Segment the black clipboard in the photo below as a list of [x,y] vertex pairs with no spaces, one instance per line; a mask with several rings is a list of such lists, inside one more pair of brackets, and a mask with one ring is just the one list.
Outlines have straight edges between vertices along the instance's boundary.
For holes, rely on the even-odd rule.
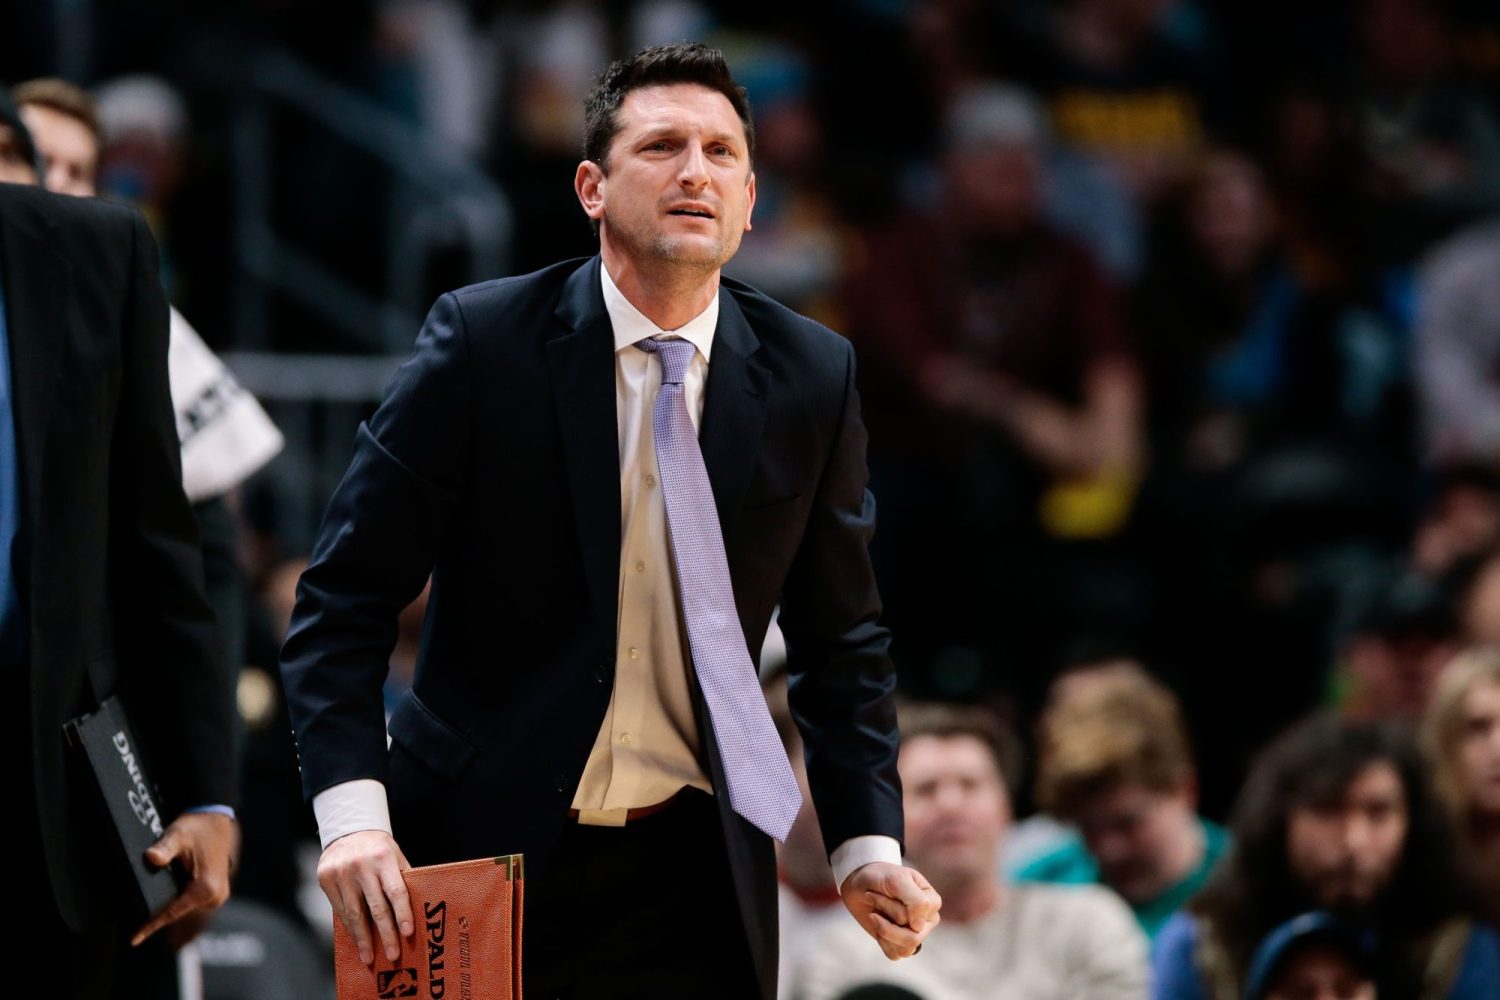
[[162,837],[168,822],[161,809],[161,798],[147,768],[141,746],[130,726],[123,706],[116,696],[104,698],[97,710],[68,721],[63,727],[70,743],[83,749],[148,912],[154,915],[178,894],[179,886],[171,868],[154,868],[145,861],[145,851]]

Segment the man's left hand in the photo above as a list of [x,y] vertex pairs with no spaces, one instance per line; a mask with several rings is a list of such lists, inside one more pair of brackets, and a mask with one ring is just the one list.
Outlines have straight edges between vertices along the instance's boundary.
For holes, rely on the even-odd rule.
[[857,869],[846,878],[841,888],[841,895],[845,905],[858,922],[879,944],[888,959],[894,960],[909,957],[917,952],[926,936],[940,921],[941,898],[928,881],[914,868],[881,862],[872,862]]
[[[206,923],[205,918],[225,902],[229,896],[230,874],[239,845],[239,830],[236,820],[218,813],[184,813],[169,826],[160,840],[145,852],[148,863],[164,868],[176,860],[191,879],[180,893],[136,932],[131,945],[139,945],[160,929],[181,922],[184,929],[201,930]],[[173,933],[173,944],[185,944],[184,935]]]

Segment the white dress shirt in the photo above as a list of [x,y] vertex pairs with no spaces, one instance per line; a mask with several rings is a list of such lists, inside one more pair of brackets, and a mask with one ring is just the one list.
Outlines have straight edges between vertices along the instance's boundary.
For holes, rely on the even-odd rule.
[[[601,265],[602,294],[613,328],[616,362],[616,406],[621,477],[621,547],[615,680],[610,703],[572,800],[582,823],[623,826],[629,809],[660,803],[685,787],[714,791],[700,762],[686,642],[657,468],[652,417],[661,377],[660,362],[633,345],[648,337],[687,339],[698,348],[684,379],[685,402],[695,429],[699,426],[719,307],[717,293],[704,311],[675,331],[663,331],[626,299]],[[322,845],[360,829],[391,830],[384,786],[371,778],[337,784],[313,797]],[[830,861],[838,885],[855,869],[874,860],[900,864],[899,846],[892,837],[869,835],[851,838],[836,849]]]

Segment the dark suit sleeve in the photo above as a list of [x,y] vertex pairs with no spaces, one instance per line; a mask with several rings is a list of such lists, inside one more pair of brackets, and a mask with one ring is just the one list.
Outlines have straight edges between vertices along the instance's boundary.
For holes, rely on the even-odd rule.
[[443,532],[459,503],[468,466],[469,379],[465,335],[458,301],[450,293],[437,301],[420,332],[413,356],[399,369],[374,417],[359,429],[352,463],[330,502],[309,565],[299,582],[297,599],[281,660],[289,708],[297,735],[304,794],[309,798],[333,784],[366,777],[386,781],[386,738],[382,688],[398,629],[397,614],[419,594],[432,570]]
[[804,739],[810,785],[828,852],[852,837],[874,833],[903,839],[901,791],[896,765],[898,742],[894,705],[895,671],[889,654],[890,634],[879,622],[881,606],[867,547],[874,531],[875,503],[867,487],[866,434],[860,415],[852,347],[841,341],[845,350],[844,382],[837,428],[801,543],[784,586],[780,622],[787,645],[790,707]]
[[154,241],[140,213],[131,213],[129,299],[124,315],[121,390],[111,446],[111,580],[120,691],[175,808],[236,802],[232,685],[220,651],[212,613],[204,597],[203,564],[196,524],[182,486],[179,443],[170,396],[167,364],[168,314],[158,278],[158,260]]

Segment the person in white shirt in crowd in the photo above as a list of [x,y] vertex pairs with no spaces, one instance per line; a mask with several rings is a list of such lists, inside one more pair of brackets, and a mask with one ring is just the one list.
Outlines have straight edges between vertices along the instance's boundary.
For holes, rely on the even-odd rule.
[[1021,768],[1017,739],[983,708],[915,704],[901,707],[899,768],[904,790],[907,858],[925,873],[944,900],[944,921],[932,931],[924,951],[903,963],[888,963],[855,926],[834,926],[813,945],[797,971],[795,995],[805,1000],[842,1000],[877,986],[901,989],[924,1000],[1138,1000],[1148,993],[1147,943],[1127,907],[1114,894],[1098,886],[1006,885],[998,876],[1000,852],[1012,819],[1012,799]]

